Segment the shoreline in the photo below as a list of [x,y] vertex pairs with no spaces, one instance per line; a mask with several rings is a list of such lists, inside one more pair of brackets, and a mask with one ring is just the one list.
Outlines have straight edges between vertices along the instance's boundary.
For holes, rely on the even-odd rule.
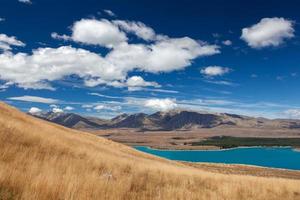
[[208,163],[202,162],[204,163],[198,162],[199,163],[187,162],[179,162],[189,166],[190,166],[206,171],[216,173],[226,174],[233,175],[245,175],[258,177],[281,178],[285,178],[299,180],[300,178],[300,170],[287,169],[279,168],[266,167],[253,165],[239,164],[214,163]]
[[191,165],[195,164],[198,165],[218,165],[227,167],[231,166],[242,167],[247,167],[260,169],[269,170],[285,171],[298,172],[300,173],[300,170],[293,169],[279,168],[274,167],[270,167],[255,165],[247,164],[229,163],[223,163],[205,162],[197,162],[181,161],[175,160],[178,162],[185,163]]
[[225,151],[237,149],[246,148],[284,148],[291,149],[294,151],[300,152],[300,148],[299,147],[285,146],[241,146],[230,148],[222,148],[215,146],[204,146],[206,147],[210,147],[208,148],[195,149],[191,148],[192,149],[186,148],[182,149],[178,148],[173,148],[161,147],[142,145],[129,145],[134,148],[137,147],[144,147],[155,150],[162,151]]

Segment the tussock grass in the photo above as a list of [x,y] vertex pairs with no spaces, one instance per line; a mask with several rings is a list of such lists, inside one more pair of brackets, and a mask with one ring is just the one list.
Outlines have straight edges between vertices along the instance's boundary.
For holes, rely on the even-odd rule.
[[257,177],[237,175],[225,175],[207,172],[179,163],[162,159],[139,152],[131,148],[90,134],[69,129],[33,118],[14,109],[0,102],[0,199],[75,199],[134,199],[138,200],[149,199],[196,199],[229,200],[252,199],[258,200],[285,199],[300,199],[300,181],[286,179]]

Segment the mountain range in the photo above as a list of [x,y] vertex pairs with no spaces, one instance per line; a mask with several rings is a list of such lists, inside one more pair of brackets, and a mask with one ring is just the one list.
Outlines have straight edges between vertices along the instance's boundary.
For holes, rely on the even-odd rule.
[[124,128],[133,128],[142,130],[159,131],[188,130],[196,130],[201,128],[230,127],[255,128],[285,129],[300,129],[300,120],[284,119],[275,119],[257,118],[240,115],[224,113],[216,113],[200,112],[184,110],[172,110],[165,112],[157,112],[153,114],[138,113],[136,114],[122,114],[110,119],[102,119],[94,117],[88,117],[73,113],[63,113],[65,112],[57,113],[51,112],[30,114],[36,117],[52,122],[71,128],[80,129],[101,129]]

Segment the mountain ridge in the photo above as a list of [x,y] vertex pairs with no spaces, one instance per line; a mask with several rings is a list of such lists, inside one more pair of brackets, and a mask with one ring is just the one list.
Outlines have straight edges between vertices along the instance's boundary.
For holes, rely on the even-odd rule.
[[129,114],[124,113],[108,120],[95,117],[88,117],[73,113],[54,113],[52,112],[29,114],[39,118],[71,128],[80,129],[101,129],[124,128],[133,128],[143,130],[158,131],[165,130],[163,131],[184,130],[193,130],[202,128],[229,127],[258,128],[263,128],[296,129],[300,128],[300,120],[284,119],[276,119],[258,118],[241,115],[226,113],[216,113],[202,112],[187,110],[173,110],[165,112],[160,111],[152,114],[139,113]]

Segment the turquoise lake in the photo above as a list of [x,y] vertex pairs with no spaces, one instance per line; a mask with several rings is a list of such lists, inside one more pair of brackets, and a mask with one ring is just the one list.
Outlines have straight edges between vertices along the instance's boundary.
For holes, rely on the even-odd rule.
[[267,167],[289,169],[296,170],[300,170],[300,152],[288,147],[281,148],[281,147],[276,148],[260,147],[225,149],[227,150],[158,150],[143,146],[136,146],[135,148],[140,151],[144,152],[172,160],[194,162],[226,163],[229,164],[240,164],[253,165]]

